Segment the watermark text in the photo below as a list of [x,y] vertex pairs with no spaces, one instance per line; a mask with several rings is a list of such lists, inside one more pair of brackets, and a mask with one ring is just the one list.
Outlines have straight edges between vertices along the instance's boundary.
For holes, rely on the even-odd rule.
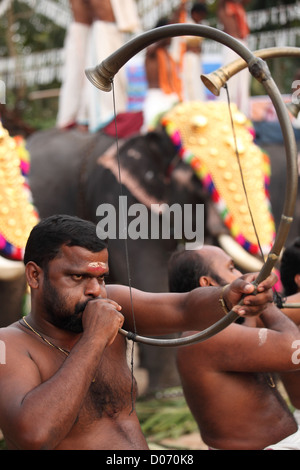
[[0,104],[6,104],[6,86],[4,81],[2,80],[0,80]]
[[293,91],[291,99],[292,103],[296,105],[299,105],[300,101],[300,80],[295,80],[292,84],[292,89]]
[[0,364],[6,364],[6,347],[4,342],[0,340]]
[[297,350],[292,354],[292,360],[293,364],[300,364],[300,340],[295,340],[292,344],[292,348]]
[[120,196],[118,211],[114,205],[108,203],[99,205],[95,214],[102,219],[97,223],[97,236],[102,239],[104,238],[115,239],[153,239],[151,240],[165,239],[186,240],[185,248],[191,250],[200,248],[204,242],[204,204],[198,204],[194,205],[190,204],[179,205],[177,202],[170,206],[166,203],[156,204],[151,204],[151,210],[149,211],[145,204],[137,203],[128,206],[127,196]]

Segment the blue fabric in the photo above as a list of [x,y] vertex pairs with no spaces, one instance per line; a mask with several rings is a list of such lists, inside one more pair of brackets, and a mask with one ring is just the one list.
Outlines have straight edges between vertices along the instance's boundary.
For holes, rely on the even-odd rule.
[[[268,144],[284,144],[281,128],[279,122],[255,121],[251,123],[253,123],[255,130],[256,134],[255,143],[260,146]],[[300,141],[300,129],[295,129],[294,127],[294,132],[296,141]]]

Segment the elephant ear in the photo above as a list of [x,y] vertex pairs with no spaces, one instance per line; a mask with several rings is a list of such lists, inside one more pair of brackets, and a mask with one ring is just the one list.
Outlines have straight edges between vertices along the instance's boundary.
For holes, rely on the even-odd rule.
[[[260,246],[264,254],[268,253],[275,239],[275,225],[272,213],[268,189],[270,178],[270,161],[268,156],[255,144],[251,124],[235,105],[231,105],[232,116],[234,125],[235,139],[233,134],[231,118],[227,104],[220,102],[189,102],[177,105],[162,118],[162,124],[176,146],[183,161],[190,165],[201,182],[208,192],[231,236],[247,251],[253,255],[260,255]],[[257,232],[259,243],[256,236],[252,221],[252,217]],[[252,216],[249,211],[248,202],[251,210]],[[238,157],[236,150],[237,143]]]
[[23,259],[24,251],[27,239],[32,228],[38,221],[38,215],[31,201],[31,192],[26,179],[29,171],[29,155],[25,147],[25,143],[22,137],[11,137],[8,132],[0,122],[0,225],[0,255],[7,259],[20,261]]

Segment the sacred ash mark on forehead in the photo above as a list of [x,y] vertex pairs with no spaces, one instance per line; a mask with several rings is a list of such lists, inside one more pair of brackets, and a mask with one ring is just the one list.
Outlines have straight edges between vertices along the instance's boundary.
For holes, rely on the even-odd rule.
[[102,273],[106,272],[108,268],[108,267],[107,263],[103,262],[91,262],[87,264],[89,265],[88,266],[89,270],[96,271],[100,271]]

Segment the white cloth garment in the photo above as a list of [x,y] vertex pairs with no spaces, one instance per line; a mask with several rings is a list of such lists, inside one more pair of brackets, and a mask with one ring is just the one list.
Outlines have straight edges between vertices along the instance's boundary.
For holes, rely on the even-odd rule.
[[[251,75],[247,67],[245,69],[231,77],[227,82],[228,89],[231,103],[235,103],[240,111],[248,117],[250,112],[250,101],[249,97],[250,93],[250,79]],[[223,66],[228,64],[240,58],[241,57],[237,54],[230,48],[226,46],[223,46],[222,55],[224,57]],[[219,100],[224,102],[225,100],[227,103],[227,95],[226,91],[223,87],[220,92]],[[247,47],[246,41],[239,41]]]
[[[100,63],[124,44],[123,34],[118,31],[118,26],[114,23],[109,23],[101,21],[97,21],[92,24],[91,39],[91,44],[89,48],[89,56],[87,68]],[[85,101],[87,104],[89,131],[94,132],[110,122],[114,118],[113,91],[107,92],[100,90],[86,80],[85,87],[86,98]],[[125,68],[123,66],[114,77],[114,88],[116,107],[116,113],[125,112],[127,107],[127,81]]]
[[263,450],[300,450],[300,426],[297,431],[293,434],[275,444],[267,446],[268,447]]
[[145,133],[150,130],[154,128],[156,124],[156,120],[160,114],[164,113],[171,109],[174,105],[178,103],[179,101],[178,95],[175,93],[168,94],[164,93],[161,89],[156,88],[152,88],[147,90],[146,96],[143,105],[143,126],[141,132]]
[[[182,72],[181,76],[182,84],[183,101],[205,101],[205,87],[201,81],[202,67],[202,54],[187,50],[183,53],[182,62]],[[181,50],[182,46],[185,47],[186,43],[191,38],[186,36],[180,36],[172,38],[170,51],[173,58],[177,63],[180,63],[181,54],[182,54]],[[196,24],[190,16],[188,16],[185,23],[194,25]]]
[[136,32],[141,30],[141,26],[140,21],[138,15],[137,7],[137,3],[133,0],[110,0],[112,7],[116,20],[117,25],[120,32]]
[[200,78],[202,73],[202,66],[201,62],[200,55],[193,52],[187,51],[183,57],[183,74],[182,78],[183,92],[183,101],[205,101],[205,95],[204,86]]
[[293,414],[296,421],[299,427],[300,427],[300,411],[299,409],[295,409],[294,413]]
[[67,32],[65,43],[65,53],[64,80],[61,87],[60,92],[57,120],[57,127],[67,127],[77,122],[78,118],[79,110],[83,108],[83,95],[82,91],[86,80],[84,69],[87,48],[89,43],[90,27],[84,24],[73,22],[70,26]]

